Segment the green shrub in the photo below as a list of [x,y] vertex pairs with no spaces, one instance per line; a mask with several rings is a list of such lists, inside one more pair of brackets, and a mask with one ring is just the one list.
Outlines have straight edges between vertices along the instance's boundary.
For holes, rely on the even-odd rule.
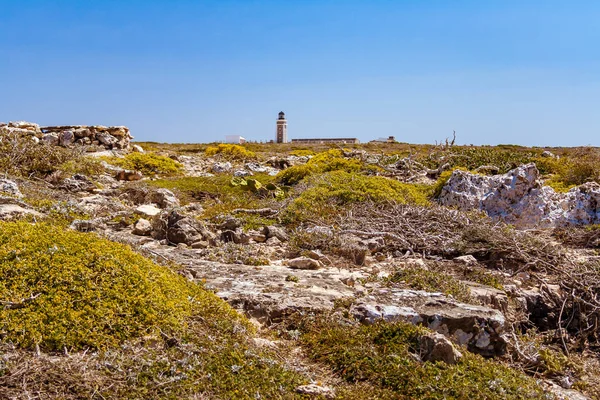
[[315,152],[313,150],[307,149],[295,149],[289,153],[290,155],[299,157],[306,156],[311,156],[315,155]]
[[378,176],[369,176],[341,171],[333,171],[313,178],[310,183],[311,187],[305,190],[290,206],[287,211],[289,217],[296,220],[312,216],[335,216],[338,210],[336,207],[351,203],[363,202],[369,200],[379,204],[387,202],[405,204],[425,205],[429,204],[428,197],[429,188],[425,186],[413,185]]
[[544,184],[552,187],[559,192],[565,192],[576,186],[593,181],[600,183],[600,149],[590,147],[575,150],[573,153],[559,159],[551,157],[540,157],[535,159],[536,165],[541,173],[550,177]]
[[[186,328],[185,319],[204,307],[214,308],[219,300],[168,269],[157,265],[134,252],[126,246],[110,242],[91,234],[80,233],[44,223],[34,224],[23,222],[0,222],[0,301],[16,303],[15,309],[0,307],[0,337],[25,349],[37,346],[47,350],[78,349],[87,347],[100,348],[117,345],[128,339],[157,331],[176,332]],[[224,318],[236,319],[234,312],[223,303],[220,308]]]
[[444,163],[448,163],[451,168],[458,167],[462,167],[468,170],[474,170],[481,166],[491,165],[498,167],[500,173],[505,173],[514,168],[520,165],[531,162],[540,154],[526,148],[508,147],[494,147],[490,146],[472,147],[455,146],[450,149],[439,154],[435,153],[421,156],[418,161],[430,168],[436,168],[440,165],[440,159]]
[[242,146],[233,144],[219,144],[216,146],[210,146],[206,148],[205,153],[207,156],[211,156],[220,155],[227,159],[238,160],[247,160],[256,158],[256,154],[252,151],[248,150]]
[[337,325],[329,321],[307,324],[302,328],[305,333],[300,339],[307,350],[309,356],[315,360],[330,365],[337,374],[348,382],[361,385],[367,384],[374,388],[368,398],[424,399],[544,399],[544,392],[533,379],[527,377],[520,372],[493,361],[486,360],[479,356],[463,351],[463,357],[455,366],[439,362],[417,362],[419,351],[419,338],[427,333],[427,329],[400,322],[392,324],[380,323],[368,326],[360,326],[350,327]]
[[305,178],[309,176],[331,171],[360,172],[374,173],[380,170],[377,166],[367,165],[357,159],[350,159],[344,158],[342,150],[333,149],[318,154],[310,159],[306,164],[294,166],[281,171],[277,176],[278,180],[285,185],[294,185],[301,181]]
[[103,158],[109,163],[125,169],[141,171],[145,175],[154,175],[158,174],[165,175],[175,175],[181,173],[183,169],[182,164],[168,157],[159,155],[152,153],[139,153],[136,152],[128,154],[124,158],[112,157]]

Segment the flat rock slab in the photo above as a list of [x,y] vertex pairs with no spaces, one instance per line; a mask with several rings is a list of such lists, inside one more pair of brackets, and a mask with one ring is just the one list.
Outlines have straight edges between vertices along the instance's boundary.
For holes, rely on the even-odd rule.
[[370,324],[382,319],[391,322],[400,320],[423,325],[435,331],[454,338],[460,344],[468,345],[469,350],[487,356],[501,354],[505,351],[506,343],[501,336],[504,330],[505,318],[500,311],[487,307],[457,302],[441,293],[432,293],[419,290],[388,288],[375,288],[369,295],[357,300],[352,306],[350,311],[353,316],[364,323]]
[[22,217],[27,215],[37,217],[41,217],[44,215],[32,209],[28,209],[16,204],[0,204],[0,220],[5,220]]

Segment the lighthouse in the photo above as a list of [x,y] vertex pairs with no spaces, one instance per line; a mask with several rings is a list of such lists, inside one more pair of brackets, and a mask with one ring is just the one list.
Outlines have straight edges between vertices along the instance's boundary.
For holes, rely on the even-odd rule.
[[287,121],[285,117],[285,113],[283,111],[279,112],[278,117],[276,124],[276,143],[286,143],[288,142],[287,133]]

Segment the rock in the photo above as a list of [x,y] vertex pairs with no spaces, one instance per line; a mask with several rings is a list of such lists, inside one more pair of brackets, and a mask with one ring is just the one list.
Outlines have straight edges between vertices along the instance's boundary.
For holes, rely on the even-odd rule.
[[28,209],[16,204],[0,204],[0,220],[8,220],[16,218],[20,218],[26,216],[41,217],[44,215],[32,209]]
[[276,237],[270,237],[272,238],[268,238],[265,242],[265,244],[272,247],[279,246],[283,243]]
[[488,286],[470,282],[465,282],[469,287],[470,295],[480,303],[503,312],[508,312],[509,300],[507,295],[504,291]]
[[117,211],[124,211],[126,208],[121,204],[111,199],[105,197],[101,195],[95,194],[96,195],[87,196],[82,198],[76,203],[73,205],[77,208],[82,212],[86,214],[92,215],[105,214],[113,214]]
[[547,158],[560,158],[557,156],[553,153],[547,150],[543,152],[542,152],[541,156]]
[[214,234],[206,229],[201,223],[194,219],[184,215],[175,209],[169,212],[164,211],[157,215],[152,220],[152,238],[159,240],[166,240],[170,243],[176,244],[183,243],[189,245],[200,240],[205,240],[209,242],[214,241]]
[[316,270],[322,267],[321,261],[316,260],[306,257],[299,257],[294,259],[288,260],[286,262],[289,267],[295,269],[312,270]]
[[10,128],[15,128],[24,130],[36,133],[41,133],[41,130],[39,125],[35,123],[24,121],[11,121],[6,125]]
[[190,218],[185,218],[176,222],[170,226],[167,231],[167,239],[172,243],[177,244],[182,243],[191,244],[196,238],[199,234],[199,232],[196,228],[197,224],[195,221]]
[[250,240],[251,239],[258,243],[264,243],[267,239],[266,235],[264,235],[264,234],[254,230],[251,230],[246,233],[250,236]]
[[74,143],[75,139],[75,136],[73,132],[74,131],[68,130],[61,132],[58,137],[59,143],[58,143],[60,146],[67,147]]
[[223,163],[214,163],[211,168],[212,173],[225,173],[231,171],[233,165],[229,162],[225,162]]
[[145,153],[144,149],[139,145],[135,144],[133,145],[132,146],[132,151],[134,152]]
[[539,228],[600,223],[600,208],[596,206],[600,203],[600,185],[593,182],[587,183],[572,189],[566,193],[557,193],[550,187],[542,185],[539,179],[539,172],[534,163],[516,168],[503,175],[489,176],[475,175],[465,171],[455,170],[441,192],[439,199],[440,204],[465,210],[476,209],[484,211],[494,219],[499,219],[521,228],[535,227]]
[[153,205],[149,204],[139,205],[135,210],[135,214],[136,213],[145,217],[150,218],[151,218],[159,214],[160,214],[161,210]]
[[274,237],[278,239],[283,242],[288,241],[288,236],[284,228],[279,227],[271,225],[263,228],[263,233],[267,238],[268,239]]
[[151,222],[143,218],[140,218],[135,224],[132,231],[133,234],[141,236],[150,236],[152,231],[152,227]]
[[453,260],[456,262],[468,265],[472,265],[477,264],[477,260],[474,256],[470,255],[465,255],[463,256],[455,257]]
[[172,191],[165,188],[159,188],[158,190],[152,191],[148,194],[147,201],[156,204],[161,208],[165,209],[169,208],[178,207],[180,204],[179,200]]
[[75,193],[85,191],[91,191],[96,189],[96,185],[87,177],[81,174],[75,174],[70,178],[66,178],[58,187],[64,190]]
[[80,232],[90,232],[95,231],[98,227],[98,223],[92,220],[75,220],[71,223],[69,228]]
[[194,249],[204,249],[209,247],[211,245],[206,241],[202,240],[200,241],[196,241],[191,244],[191,248]]
[[247,169],[248,169],[253,172],[259,173],[263,173],[267,172],[268,168],[260,165],[261,164],[255,163],[246,163],[245,165]]
[[422,360],[432,362],[441,361],[448,364],[456,364],[462,357],[462,355],[446,337],[439,333],[431,333],[420,338],[420,355]]
[[132,170],[118,170],[115,175],[115,179],[119,180],[128,181],[134,181],[142,179],[143,175],[141,172]]
[[59,139],[58,134],[52,133],[47,133],[49,134],[44,134],[41,139],[43,142],[49,145],[58,145],[59,143]]
[[116,145],[119,141],[117,138],[110,134],[106,132],[100,132],[95,135],[96,140],[97,140],[103,145],[110,149],[112,149],[114,145]]
[[335,399],[335,391],[331,388],[314,384],[300,386],[295,389],[298,394],[306,395],[314,397],[319,397],[329,399]]
[[5,179],[0,179],[0,192],[8,194],[17,198],[21,198],[24,196],[23,195],[20,191],[18,186],[17,183],[11,180]]
[[241,177],[252,176],[253,174],[252,172],[244,170],[236,170],[235,172],[234,170],[233,176],[237,177]]
[[240,219],[230,216],[228,216],[225,221],[221,224],[219,225],[219,229],[224,230],[229,230],[234,231],[242,226],[242,222]]
[[467,304],[458,302],[440,293],[433,293],[417,290],[392,288],[386,289],[373,290],[368,297],[358,299],[350,308],[350,312],[357,320],[368,324],[373,323],[380,319],[391,321],[402,320],[416,324],[422,324],[435,331],[450,337],[461,337],[464,342],[458,342],[467,345],[469,350],[488,357],[503,354],[506,348],[506,343],[502,335],[506,319],[500,311],[487,307]]
[[371,324],[375,323],[379,320],[383,320],[387,322],[393,322],[402,321],[409,322],[416,325],[424,321],[422,318],[413,308],[393,305],[384,305],[360,303],[353,306],[351,311],[362,323]]

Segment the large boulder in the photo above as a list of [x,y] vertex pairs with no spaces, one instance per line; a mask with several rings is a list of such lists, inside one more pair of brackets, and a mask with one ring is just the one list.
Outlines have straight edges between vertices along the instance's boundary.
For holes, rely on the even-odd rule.
[[485,176],[458,170],[454,171],[451,177],[443,188],[439,198],[440,204],[465,210],[477,209],[485,212],[494,219],[502,220],[521,228],[536,227],[549,227],[571,225],[592,224],[600,222],[600,186],[596,183],[587,183],[572,189],[567,193],[556,193],[552,187],[543,186],[539,178],[539,172],[534,164],[530,163],[519,167],[503,175]]

